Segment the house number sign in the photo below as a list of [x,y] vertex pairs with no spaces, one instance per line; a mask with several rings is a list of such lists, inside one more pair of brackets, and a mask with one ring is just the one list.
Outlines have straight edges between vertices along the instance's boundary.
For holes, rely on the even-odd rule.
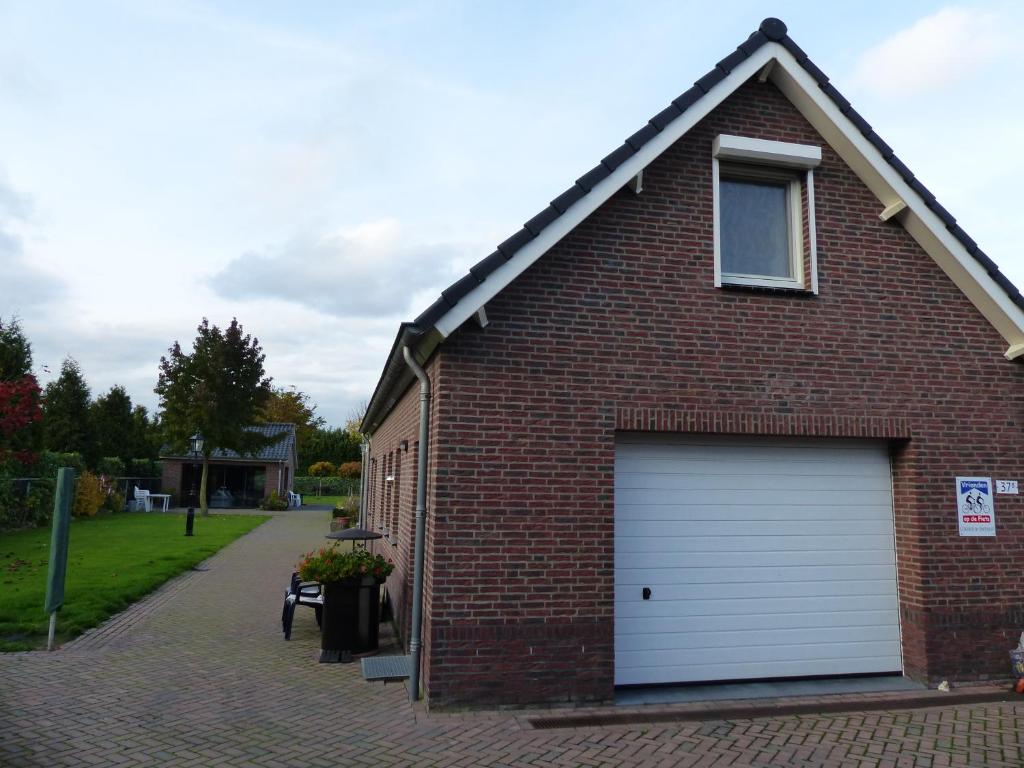
[[1007,494],[1018,495],[1018,480],[997,480],[995,481],[996,485],[996,494]]
[[992,478],[964,477],[956,477],[958,527],[960,536],[996,536]]

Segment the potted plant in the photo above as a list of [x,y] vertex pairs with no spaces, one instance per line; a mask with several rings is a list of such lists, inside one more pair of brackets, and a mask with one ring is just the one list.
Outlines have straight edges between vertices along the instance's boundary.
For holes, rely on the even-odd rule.
[[321,662],[351,661],[353,654],[369,653],[377,651],[380,601],[380,586],[393,571],[394,565],[380,555],[376,555],[361,547],[343,552],[337,543],[303,555],[297,567],[301,580],[319,582],[323,586],[324,604],[322,617]]
[[331,525],[331,531],[346,529],[350,524],[355,524],[359,514],[359,502],[357,497],[349,496],[343,500],[339,501],[335,504],[332,514],[333,518]]

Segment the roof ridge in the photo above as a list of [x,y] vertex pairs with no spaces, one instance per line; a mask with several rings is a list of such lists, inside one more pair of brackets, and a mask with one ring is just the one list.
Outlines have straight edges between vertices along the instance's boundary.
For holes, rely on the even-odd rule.
[[463,298],[576,203],[693,105],[744,61],[769,41],[781,44],[814,80],[822,91],[881,154],[883,158],[918,195],[966,250],[1019,308],[1024,309],[1024,296],[956,222],[949,212],[897,156],[891,148],[830,82],[828,77],[789,36],[787,26],[778,18],[770,17],[763,20],[758,29],[689,88],[603,159],[499,245],[496,250],[469,269],[469,273],[442,291],[441,296],[412,321],[419,334],[426,331]]

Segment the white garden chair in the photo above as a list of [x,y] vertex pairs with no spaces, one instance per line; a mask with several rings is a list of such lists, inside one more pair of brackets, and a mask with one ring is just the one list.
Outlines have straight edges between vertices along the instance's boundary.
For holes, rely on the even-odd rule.
[[134,498],[137,502],[142,504],[143,510],[148,512],[152,511],[152,502],[148,490],[142,490],[135,486],[134,489]]

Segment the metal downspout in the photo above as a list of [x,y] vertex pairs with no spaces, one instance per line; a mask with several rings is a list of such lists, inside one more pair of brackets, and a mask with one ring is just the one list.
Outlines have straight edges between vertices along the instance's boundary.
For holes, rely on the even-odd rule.
[[415,520],[415,541],[410,650],[411,660],[409,691],[410,701],[419,700],[422,623],[426,495],[429,422],[430,380],[426,373],[415,359],[409,347],[404,345],[403,352],[406,363],[420,381],[420,418],[417,460],[417,478]]
[[369,438],[364,437],[361,443],[361,472],[360,493],[359,516],[359,527],[366,528],[367,485],[368,481],[369,445]]

